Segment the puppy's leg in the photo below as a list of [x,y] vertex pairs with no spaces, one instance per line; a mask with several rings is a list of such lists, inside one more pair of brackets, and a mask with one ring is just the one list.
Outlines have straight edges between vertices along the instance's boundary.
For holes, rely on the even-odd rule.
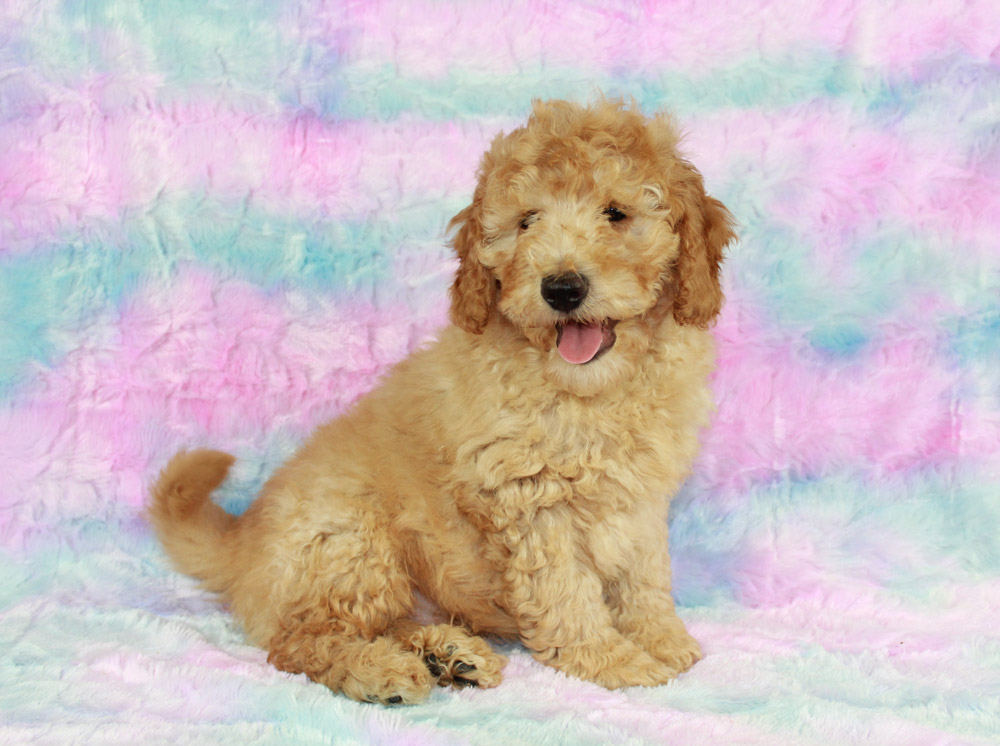
[[673,601],[668,592],[634,578],[620,584],[618,602],[613,609],[616,627],[625,635],[657,659],[676,669],[678,673],[685,671],[702,658],[702,652],[698,643],[687,631],[683,623],[676,613]]
[[506,663],[506,658],[494,652],[484,640],[457,626],[446,624],[421,626],[411,621],[407,620],[395,624],[393,628],[394,635],[408,648],[420,655],[440,687],[450,685],[455,687],[474,686],[489,688],[497,686],[502,680],[502,669]]
[[571,518],[557,507],[539,512],[525,529],[505,538],[511,554],[505,577],[508,587],[508,603],[519,624],[522,640],[534,653],[535,657],[570,675],[595,682],[611,689],[638,685],[652,686],[664,683],[675,677],[678,670],[653,657],[614,628],[610,611],[603,601],[603,587],[599,578],[578,561]]
[[[637,555],[625,575],[616,584],[609,600],[615,627],[654,657],[680,672],[686,671],[703,656],[698,643],[688,632],[676,613],[674,602],[670,594],[671,576],[665,522],[659,532],[635,543]],[[641,527],[637,525],[632,535],[639,537],[656,523],[647,523]]]
[[411,585],[398,553],[398,546],[386,528],[385,518],[370,508],[354,505],[352,509],[341,506],[342,512],[323,523],[304,521],[311,528],[312,537],[303,542],[301,533],[279,553],[282,581],[276,588],[279,619],[268,645],[270,662],[282,670],[305,675],[356,700],[394,704],[409,704],[425,700],[435,682],[421,656],[398,640],[388,630],[394,622],[409,615],[413,602]]

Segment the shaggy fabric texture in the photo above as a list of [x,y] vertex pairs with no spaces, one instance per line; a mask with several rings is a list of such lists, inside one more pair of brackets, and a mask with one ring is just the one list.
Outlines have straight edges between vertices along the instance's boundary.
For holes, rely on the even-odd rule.
[[[0,743],[410,744],[996,744],[1000,739],[1000,81],[1000,17],[994,0],[959,2],[540,2],[224,0],[5,0],[0,15]],[[446,220],[469,201],[478,158],[494,134],[524,120],[532,97],[588,98],[596,91],[633,96],[645,111],[668,107],[687,131],[686,151],[742,225],[724,271],[728,301],[718,326],[717,414],[691,478],[671,509],[676,601],[707,657],[668,687],[609,692],[544,667],[513,643],[504,685],[492,690],[436,691],[426,705],[391,710],[359,704],[269,666],[216,601],[169,567],[141,514],[148,484],[177,448],[213,445],[241,459],[219,499],[236,512],[316,424],[335,415],[444,322],[447,284],[456,264],[442,239]]]

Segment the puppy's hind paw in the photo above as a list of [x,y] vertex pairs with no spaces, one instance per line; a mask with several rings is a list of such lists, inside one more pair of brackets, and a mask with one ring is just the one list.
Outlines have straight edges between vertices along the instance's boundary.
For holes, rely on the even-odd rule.
[[415,651],[423,657],[425,665],[440,686],[492,688],[502,681],[501,671],[506,662],[504,657],[494,652],[484,640],[452,625],[435,625],[419,628],[410,638],[410,643]]
[[408,705],[423,702],[432,690],[434,681],[420,658],[402,647],[394,640],[379,638],[361,649],[346,671],[340,689],[348,696],[358,701],[388,705]]

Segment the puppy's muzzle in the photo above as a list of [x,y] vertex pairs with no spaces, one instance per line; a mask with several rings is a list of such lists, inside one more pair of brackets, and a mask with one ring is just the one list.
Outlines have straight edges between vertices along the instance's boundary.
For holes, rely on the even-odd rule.
[[574,273],[568,273],[559,275],[544,277],[541,283],[541,294],[546,303],[555,310],[562,312],[569,312],[578,308],[586,297],[589,289],[589,283],[585,276]]

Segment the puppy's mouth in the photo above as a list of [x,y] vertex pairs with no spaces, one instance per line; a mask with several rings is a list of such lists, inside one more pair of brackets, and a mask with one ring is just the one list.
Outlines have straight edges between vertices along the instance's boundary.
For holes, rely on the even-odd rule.
[[586,364],[594,361],[613,347],[616,341],[616,335],[614,329],[618,322],[617,320],[606,320],[599,322],[586,323],[573,320],[568,320],[558,324],[556,346],[562,358],[567,362],[573,364]]

